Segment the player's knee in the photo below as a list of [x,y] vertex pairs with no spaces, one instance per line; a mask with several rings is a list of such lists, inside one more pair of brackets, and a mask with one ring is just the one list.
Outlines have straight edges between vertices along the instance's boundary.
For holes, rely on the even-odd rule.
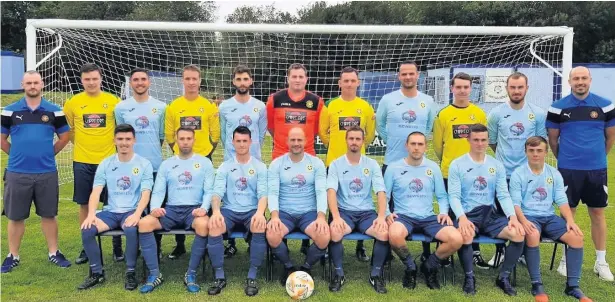
[[96,228],[97,227],[93,225],[89,228],[83,229],[81,230],[82,238],[86,238],[95,237],[98,233],[98,229]]
[[376,232],[374,237],[378,240],[381,241],[388,242],[389,240],[389,234],[388,230],[383,230],[385,231],[380,231]]
[[253,233],[265,233],[266,227],[264,226],[258,226],[253,228],[252,228],[249,230]]
[[569,246],[573,248],[582,248],[584,244],[584,239],[582,235],[579,235],[572,233],[567,243],[568,245]]
[[334,242],[338,242],[341,241],[344,235],[344,233],[340,230],[339,229],[330,227],[330,240]]
[[464,234],[462,234],[463,244],[472,244],[474,237],[475,236]]
[[448,234],[448,243],[453,247],[457,249],[461,247],[463,245],[464,241],[464,240],[461,234],[455,229],[451,229]]
[[282,240],[282,237],[280,233],[279,232],[267,231],[266,234],[266,238],[269,245],[273,248],[275,248],[279,246]]
[[226,230],[226,227],[224,226],[210,226],[212,225],[208,226],[208,230],[209,236],[215,237],[224,234]]
[[525,238],[526,242],[526,245],[529,247],[535,247],[539,246],[540,242],[540,234],[537,232],[533,234],[526,234]]
[[402,226],[397,223],[393,223],[390,227],[388,233],[388,235],[389,241],[397,243],[402,242],[405,244],[405,241],[406,233]]
[[143,233],[153,232],[155,227],[155,225],[153,219],[151,219],[151,216],[147,216],[139,221],[138,224],[138,232]]

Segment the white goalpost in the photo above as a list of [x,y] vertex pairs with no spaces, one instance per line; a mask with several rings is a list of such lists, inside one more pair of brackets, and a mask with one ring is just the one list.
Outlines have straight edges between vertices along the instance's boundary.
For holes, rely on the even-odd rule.
[[[187,64],[198,64],[202,72],[202,95],[210,99],[215,97],[230,98],[234,92],[231,82],[231,71],[238,63],[246,64],[252,69],[254,80],[252,95],[263,101],[273,92],[286,87],[285,73],[290,63],[303,63],[308,69],[308,89],[327,100],[340,94],[337,82],[342,67],[351,66],[360,70],[361,85],[358,93],[376,108],[382,95],[399,88],[396,70],[402,61],[414,59],[420,66],[419,90],[432,96],[441,108],[451,101],[450,80],[455,73],[463,71],[473,76],[472,100],[486,111],[507,100],[504,81],[511,72],[520,71],[528,75],[530,88],[526,100],[546,109],[555,100],[569,93],[567,75],[572,67],[573,28],[564,27],[389,26],[335,25],[238,24],[35,19],[27,21],[27,37],[26,60],[27,69],[40,71],[45,82],[44,97],[61,106],[72,95],[82,91],[78,70],[84,63],[95,63],[103,69],[103,89],[124,98],[129,94],[126,77],[132,68],[141,67],[152,71],[151,95],[168,103],[181,93],[181,70]],[[61,183],[72,182],[72,148],[71,144],[57,156]],[[381,162],[386,145],[377,137],[367,153]],[[263,150],[263,160],[268,164],[271,156],[271,142],[268,138]],[[220,144],[214,154],[214,165],[219,166],[223,155]],[[316,146],[319,153],[325,153],[324,148]]]

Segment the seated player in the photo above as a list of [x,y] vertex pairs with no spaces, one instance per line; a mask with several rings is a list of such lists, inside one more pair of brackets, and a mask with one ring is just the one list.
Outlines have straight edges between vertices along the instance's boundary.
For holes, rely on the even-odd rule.
[[[208,238],[208,220],[207,211],[210,205],[214,179],[214,169],[212,163],[207,157],[194,153],[195,133],[192,128],[180,127],[176,132],[175,140],[179,153],[163,161],[159,168],[154,187],[150,208],[151,212],[139,222],[139,240],[144,259],[149,270],[149,274],[144,285],[140,289],[141,293],[148,293],[152,291],[164,281],[159,270],[156,241],[153,232],[161,229],[167,231],[174,229],[194,230],[195,236],[192,246],[188,269],[184,277],[184,283],[188,292],[200,292],[200,287],[196,282],[196,271],[205,252]],[[165,208],[161,208],[166,193],[167,201]]]
[[297,229],[309,236],[314,242],[308,249],[305,262],[299,270],[311,273],[311,266],[324,256],[330,240],[330,233],[326,218],[327,205],[326,182],[326,174],[324,164],[318,157],[305,153],[305,132],[300,128],[290,128],[287,143],[290,151],[274,160],[271,164],[268,171],[268,204],[271,214],[271,218],[267,226],[266,238],[274,254],[285,267],[285,273],[281,277],[280,281],[284,285],[288,276],[293,272],[297,270],[290,259],[287,245],[282,240],[285,235]]
[[[475,236],[480,234],[493,238],[505,239],[509,241],[496,283],[507,295],[515,296],[516,292],[510,282],[510,273],[523,251],[525,231],[517,219],[507,186],[506,179],[506,172],[502,164],[491,156],[485,154],[488,146],[488,135],[486,126],[479,124],[470,125],[470,132],[468,136],[470,147],[470,152],[453,160],[449,168],[448,188],[450,206],[457,218],[455,222],[463,237],[463,245],[458,252],[465,274],[463,291],[468,294],[475,295],[475,278],[473,268],[473,253],[471,245]],[[506,216],[499,214],[495,206],[495,193]]]
[[[541,136],[532,136],[525,143],[525,152],[527,156],[528,163],[517,168],[511,176],[510,192],[518,219],[525,229],[526,246],[525,255],[528,270],[532,286],[531,292],[537,302],[545,302],[549,300],[541,280],[540,263],[540,252],[539,245],[542,237],[561,241],[568,245],[566,250],[567,266],[567,280],[565,294],[586,302],[592,301],[579,289],[579,282],[583,260],[583,233],[574,221],[567,198],[562,176],[557,169],[545,163],[545,158],[548,152],[547,141]],[[555,215],[553,202],[559,207],[562,217]]]
[[[385,213],[387,205],[384,183],[380,167],[376,161],[361,154],[361,150],[364,143],[365,133],[363,129],[358,126],[353,126],[345,132],[347,148],[346,154],[333,161],[330,166],[327,181],[327,196],[332,219],[330,226],[331,240],[329,247],[329,253],[335,269],[335,275],[329,284],[329,291],[336,292],[340,290],[345,281],[342,265],[344,250],[342,242],[343,236],[350,233],[355,229],[364,234],[370,235],[375,238],[372,268],[369,281],[377,293],[387,293],[381,270],[389,252],[388,239],[388,225],[386,224]],[[372,189],[377,196],[378,204],[377,212],[375,211],[371,193]]]
[[[149,201],[153,183],[153,169],[151,163],[146,159],[136,154],[133,149],[135,142],[135,129],[127,124],[119,124],[114,131],[114,143],[118,153],[103,160],[96,170],[92,191],[88,204],[88,215],[81,226],[83,247],[90,262],[91,273],[78,288],[80,290],[87,289],[105,281],[100,251],[96,241],[96,235],[101,232],[121,228],[126,236],[126,251],[125,256],[127,268],[125,278],[125,289],[134,290],[138,285],[135,272],[137,257],[138,243],[137,225]],[[108,203],[101,212],[96,213],[101,193],[105,186],[108,190]]]
[[[390,213],[387,208],[387,221],[389,225],[389,242],[393,250],[399,257],[406,267],[402,284],[404,288],[415,289],[416,283],[417,267],[407,248],[406,238],[413,233],[421,233],[432,239],[436,239],[441,242],[436,251],[428,256],[422,263],[420,268],[425,277],[427,286],[432,289],[439,289],[440,286],[437,275],[439,268],[443,262],[462,246],[462,236],[454,226],[448,214],[449,204],[441,171],[436,163],[424,157],[427,142],[424,134],[417,131],[409,134],[406,140],[406,148],[409,156],[393,162],[389,165],[384,175],[387,197],[392,200],[394,212]],[[434,212],[433,201],[434,195],[438,201],[440,214],[436,216]]]
[[224,248],[222,238],[223,233],[230,233],[238,226],[242,226],[244,231],[249,231],[252,236],[250,244],[250,265],[244,291],[247,296],[254,296],[259,293],[256,281],[258,269],[262,264],[267,248],[265,232],[267,222],[264,215],[267,205],[267,166],[249,153],[252,142],[250,129],[244,126],[239,126],[233,132],[232,142],[235,154],[219,167],[216,174],[212,199],[212,213],[209,224],[209,237],[208,250],[215,276],[215,280],[208,292],[211,295],[219,294],[226,285],[226,281],[223,268],[224,260]]

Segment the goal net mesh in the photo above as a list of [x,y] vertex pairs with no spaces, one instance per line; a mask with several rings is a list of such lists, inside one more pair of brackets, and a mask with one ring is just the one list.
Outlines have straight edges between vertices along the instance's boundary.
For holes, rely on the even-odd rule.
[[[84,63],[94,63],[102,68],[103,90],[113,93],[124,99],[130,95],[127,76],[131,69],[139,67],[152,71],[150,95],[167,103],[182,94],[181,71],[185,65],[196,64],[201,67],[202,78],[201,87],[202,95],[209,99],[231,97],[234,93],[231,73],[236,64],[245,64],[252,68],[254,83],[250,94],[264,102],[269,94],[286,87],[286,71],[290,64],[297,62],[304,64],[308,70],[308,89],[327,100],[339,95],[338,78],[342,67],[350,66],[359,70],[361,83],[357,94],[368,101],[377,109],[380,98],[385,94],[399,88],[397,72],[400,63],[406,60],[415,60],[420,67],[419,90],[433,97],[439,108],[451,103],[450,80],[455,73],[466,72],[473,77],[471,100],[487,112],[507,99],[505,84],[506,76],[515,71],[524,72],[529,78],[529,91],[525,99],[545,109],[561,95],[561,78],[556,70],[562,67],[563,37],[542,35],[368,34],[270,33],[140,30],[122,30],[39,28],[36,32],[36,58],[45,83],[44,96],[61,107],[70,96],[82,91],[79,70]],[[72,145],[70,144],[58,156],[61,184],[72,182]],[[386,145],[377,137],[367,151],[382,164]],[[268,136],[262,150],[264,162],[269,163],[271,159],[271,140]],[[213,156],[216,167],[222,162],[223,152],[220,143]],[[326,151],[317,139],[317,151],[323,158]],[[428,156],[435,160],[435,156],[430,146]],[[165,143],[164,155],[169,157],[169,149]],[[536,57],[540,58],[556,69],[552,69]]]

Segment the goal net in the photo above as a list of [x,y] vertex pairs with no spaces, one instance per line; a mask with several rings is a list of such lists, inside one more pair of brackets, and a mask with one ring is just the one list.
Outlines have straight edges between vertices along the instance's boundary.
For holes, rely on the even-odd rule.
[[[72,95],[81,91],[79,68],[86,63],[95,63],[102,68],[104,90],[115,94],[124,99],[130,95],[126,77],[132,68],[146,68],[152,71],[151,96],[168,103],[182,94],[181,71],[186,64],[200,65],[202,75],[201,94],[209,99],[230,97],[234,94],[231,72],[238,63],[246,64],[252,69],[254,84],[250,94],[263,101],[271,93],[286,87],[286,70],[291,63],[303,63],[308,69],[308,89],[327,100],[339,95],[338,78],[342,67],[350,66],[359,70],[361,83],[357,95],[367,100],[377,109],[380,97],[399,88],[396,71],[403,60],[415,60],[420,67],[419,90],[433,97],[439,108],[451,103],[450,79],[458,72],[466,72],[473,77],[472,100],[487,112],[507,99],[505,81],[510,72],[521,71],[529,77],[529,91],[525,99],[545,109],[564,92],[568,93],[567,81],[561,77],[571,68],[572,28],[541,28],[402,26],[290,25],[192,24],[182,23],[49,20],[29,20],[27,58],[28,69],[37,69],[42,73],[45,84],[44,96],[61,106]],[[70,143],[58,157],[61,184],[72,181],[72,147]],[[386,146],[378,136],[367,151],[381,163]],[[263,160],[268,164],[271,158],[271,140],[268,136],[262,150]],[[216,167],[221,163],[223,152],[220,143],[213,156]],[[326,151],[318,139],[317,151],[324,157]],[[430,147],[429,158],[436,159]],[[170,154],[165,143],[165,156]]]

